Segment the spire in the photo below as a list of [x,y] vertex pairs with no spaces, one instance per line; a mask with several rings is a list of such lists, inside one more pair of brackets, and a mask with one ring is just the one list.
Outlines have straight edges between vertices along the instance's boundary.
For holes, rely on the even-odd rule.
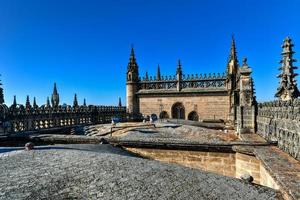
[[16,107],[17,106],[16,95],[14,95],[13,102],[12,106]]
[[36,97],[34,97],[33,102],[33,108],[36,108],[34,109],[38,108],[38,106],[36,102]]
[[121,107],[122,107],[122,104],[120,96],[119,99],[118,106]]
[[180,59],[178,59],[177,68],[176,74],[182,74],[182,67]]
[[4,97],[2,85],[1,80],[0,81],[0,104],[3,104],[4,102]]
[[47,108],[50,107],[50,102],[49,97],[47,97],[46,106]]
[[235,43],[234,35],[232,35],[232,37],[231,46],[229,59],[232,60],[237,60],[236,46]]
[[53,94],[57,95],[58,94],[56,84],[55,82],[54,85]]
[[58,107],[59,103],[59,95],[57,91],[56,83],[54,83],[54,87],[51,99],[52,106],[54,107]]
[[86,99],[84,97],[83,106],[86,106]]
[[132,43],[131,48],[130,59],[130,63],[134,63],[136,61],[135,56],[133,44]]
[[75,92],[73,103],[73,107],[78,107],[77,94]]
[[157,80],[161,80],[160,68],[159,63],[157,67],[157,72],[156,76]]
[[149,80],[148,74],[147,70],[145,74],[145,79],[146,81]]
[[137,76],[139,76],[138,71],[138,67],[135,56],[133,45],[132,44],[131,51],[129,61],[127,68],[127,81],[138,81],[139,77]]
[[275,97],[277,97],[281,99],[282,100],[288,100],[296,98],[300,96],[300,93],[297,87],[296,79],[295,78],[298,74],[294,73],[294,69],[298,68],[292,64],[297,61],[293,58],[293,54],[295,53],[292,49],[293,46],[292,41],[289,37],[286,37],[282,46],[282,58],[280,62],[281,66],[280,65],[279,70],[281,70],[281,73],[276,77],[280,78],[280,84],[275,95]]
[[30,109],[31,107],[29,96],[30,95],[27,95],[26,100],[25,107],[26,109]]

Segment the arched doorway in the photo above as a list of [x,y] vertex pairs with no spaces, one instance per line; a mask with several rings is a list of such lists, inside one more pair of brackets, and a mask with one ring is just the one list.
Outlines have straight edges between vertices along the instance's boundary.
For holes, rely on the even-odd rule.
[[188,120],[197,121],[199,121],[199,117],[196,111],[191,111],[193,112],[190,112],[188,116]]
[[159,116],[160,119],[168,119],[169,117],[168,113],[166,111],[162,111]]
[[177,119],[185,119],[185,109],[182,103],[178,102],[176,103],[172,106],[172,118]]

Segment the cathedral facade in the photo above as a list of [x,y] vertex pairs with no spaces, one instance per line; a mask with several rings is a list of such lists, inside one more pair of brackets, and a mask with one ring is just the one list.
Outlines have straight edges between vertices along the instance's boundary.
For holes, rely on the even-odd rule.
[[[207,120],[221,120],[225,122],[231,122],[232,124],[236,121],[237,113],[237,107],[239,104],[240,87],[241,81],[240,69],[242,69],[238,62],[234,38],[232,38],[230,53],[225,73],[195,74],[184,75],[180,59],[178,62],[175,75],[167,76],[161,76],[160,69],[158,65],[156,76],[150,76],[146,73],[144,77],[140,78],[139,73],[139,69],[133,48],[132,47],[129,62],[127,68],[126,80],[127,112],[134,116],[142,115],[147,116],[155,115],[160,118],[172,118],[198,121]],[[247,81],[250,86],[250,96],[254,96],[253,91],[252,79],[250,75],[251,71],[249,67],[250,71]],[[245,58],[243,65],[248,67]]]

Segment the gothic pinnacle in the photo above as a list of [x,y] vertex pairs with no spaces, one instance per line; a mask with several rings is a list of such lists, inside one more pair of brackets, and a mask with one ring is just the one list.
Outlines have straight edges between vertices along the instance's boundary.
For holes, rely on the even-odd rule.
[[75,92],[73,103],[73,107],[78,107],[78,105],[77,94]]
[[15,96],[14,94],[13,103],[12,105],[14,106],[17,106],[16,94]]
[[237,59],[236,50],[235,40],[233,35],[232,34],[232,39],[230,53],[230,60],[236,60]]
[[182,60],[178,59],[177,68],[176,74],[180,74],[181,76],[182,72],[182,68],[181,61]]
[[50,102],[49,97],[47,97],[46,106],[46,107],[50,107]]
[[38,108],[38,106],[36,102],[36,97],[34,97],[33,102],[33,108]]
[[148,73],[146,70],[145,75],[145,80],[149,80]]
[[122,107],[122,104],[120,96],[119,99],[118,106],[121,107]]
[[157,80],[161,80],[161,76],[159,63],[157,67],[157,72],[156,76]]
[[289,37],[286,37],[283,43],[282,48],[282,58],[280,62],[281,66],[279,69],[282,72],[276,77],[280,78],[280,84],[275,95],[275,97],[277,97],[281,99],[282,100],[288,100],[296,98],[300,96],[300,93],[297,87],[296,79],[294,78],[299,74],[296,74],[293,70],[298,68],[292,64],[297,61],[293,58],[293,54],[295,53],[292,49],[293,46],[292,41]]
[[[0,104],[3,104],[4,103],[4,94],[3,93],[2,83],[0,82]],[[0,80],[1,81],[1,80]]]
[[30,108],[31,106],[29,96],[28,94],[26,98],[26,102],[25,106],[26,108]]

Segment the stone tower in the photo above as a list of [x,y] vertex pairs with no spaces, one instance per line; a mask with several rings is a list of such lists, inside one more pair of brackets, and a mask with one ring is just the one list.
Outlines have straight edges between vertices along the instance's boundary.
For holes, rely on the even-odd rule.
[[59,95],[57,91],[56,83],[54,83],[54,87],[53,92],[51,99],[52,107],[57,108],[59,105]]
[[127,112],[132,115],[135,116],[139,114],[139,104],[138,99],[136,93],[138,92],[139,82],[139,77],[138,66],[136,60],[134,50],[132,46],[131,50],[129,62],[127,67],[126,80],[126,102]]
[[239,97],[238,86],[237,81],[238,83],[238,77],[239,63],[237,57],[235,41],[233,35],[232,38],[231,47],[230,51],[229,58],[227,65],[227,73],[226,84],[229,96],[230,105],[229,116],[229,122],[230,120],[233,124],[236,120],[236,107],[239,103]]
[[288,36],[284,41],[282,48],[283,49],[281,54],[282,56],[282,60],[280,61],[281,67],[280,65],[279,70],[281,70],[281,73],[276,77],[280,78],[280,84],[275,95],[275,97],[277,97],[284,101],[292,99],[294,99],[300,96],[300,93],[297,87],[296,79],[295,78],[298,74],[294,73],[294,69],[298,68],[292,64],[297,61],[293,58],[293,54],[295,53],[292,49],[293,46],[292,41]]

